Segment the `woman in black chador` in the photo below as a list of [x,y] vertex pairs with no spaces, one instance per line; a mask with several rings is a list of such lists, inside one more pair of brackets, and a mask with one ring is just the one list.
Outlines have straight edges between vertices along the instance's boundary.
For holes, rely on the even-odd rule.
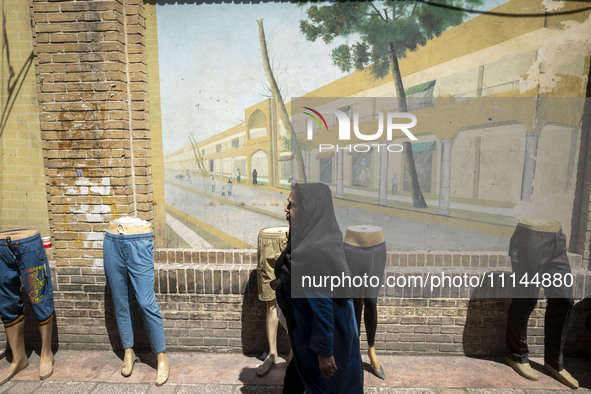
[[363,374],[358,335],[352,302],[345,298],[343,289],[337,292],[330,289],[303,285],[302,276],[319,277],[350,275],[344,253],[342,235],[335,218],[330,189],[325,184],[311,184],[295,184],[288,199],[286,218],[290,224],[290,234],[288,244],[276,264],[276,288],[277,302],[286,320],[293,356],[286,373],[283,393],[302,393],[305,388],[307,394],[322,393],[363,393]]

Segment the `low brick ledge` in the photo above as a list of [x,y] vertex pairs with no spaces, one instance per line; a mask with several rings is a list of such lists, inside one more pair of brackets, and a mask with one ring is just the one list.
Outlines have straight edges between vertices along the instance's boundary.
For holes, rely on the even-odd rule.
[[[424,266],[447,267],[506,267],[510,268],[510,261],[507,252],[499,251],[387,251],[386,266]],[[257,264],[257,249],[195,249],[161,248],[154,251],[155,263],[166,264],[180,263],[205,264]],[[585,265],[581,254],[567,253],[572,269],[591,269]]]
[[[474,267],[452,266],[448,267],[426,266],[387,266],[384,278],[396,278],[383,286],[380,292],[380,297],[407,298],[509,298],[509,277],[511,270],[505,267]],[[156,277],[155,289],[158,294],[244,294],[257,291],[256,264],[225,264],[159,263],[155,265]],[[591,296],[591,271],[573,268],[573,287],[575,299],[580,299]],[[439,282],[452,284],[447,286],[441,286],[432,280],[433,276],[456,278]],[[483,278],[478,287],[469,282],[469,278],[474,277]],[[502,289],[499,285],[499,275],[505,275],[506,285]],[[403,281],[395,282],[398,277],[405,277]],[[493,284],[489,281],[492,276]]]

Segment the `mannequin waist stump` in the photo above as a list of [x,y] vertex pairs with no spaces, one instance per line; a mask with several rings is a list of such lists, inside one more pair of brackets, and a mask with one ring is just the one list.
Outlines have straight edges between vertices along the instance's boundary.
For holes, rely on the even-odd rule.
[[522,229],[546,233],[558,233],[561,229],[561,224],[555,220],[549,219],[526,219],[528,220],[523,220],[518,223],[517,227]]
[[118,235],[129,235],[150,234],[153,232],[151,224],[140,224],[142,225],[134,224],[124,224],[111,222],[107,229],[107,233]]
[[8,236],[13,241],[21,240],[24,239],[32,237],[38,234],[38,231],[34,230],[28,230],[22,229],[24,230],[12,230],[8,231],[0,232],[0,239],[5,240]]
[[354,246],[363,247],[369,247],[373,246],[378,245],[384,242],[384,238],[382,228],[377,226],[367,225],[354,225],[347,228],[344,239],[344,243]]

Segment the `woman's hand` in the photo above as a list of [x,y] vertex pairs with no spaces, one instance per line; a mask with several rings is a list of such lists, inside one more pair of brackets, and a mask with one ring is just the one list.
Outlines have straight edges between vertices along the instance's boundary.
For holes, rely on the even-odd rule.
[[323,377],[327,379],[330,379],[338,369],[333,355],[329,356],[324,356],[318,355],[319,368]]

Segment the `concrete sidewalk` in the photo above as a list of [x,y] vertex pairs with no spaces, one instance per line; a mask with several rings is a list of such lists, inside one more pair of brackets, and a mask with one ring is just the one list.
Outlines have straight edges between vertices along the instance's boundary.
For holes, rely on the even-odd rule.
[[[9,382],[0,387],[0,393],[220,393],[280,393],[286,362],[280,358],[278,365],[264,378],[257,377],[255,371],[260,361],[255,358],[237,354],[183,353],[170,352],[171,370],[168,382],[161,387],[155,387],[156,371],[156,356],[149,354],[139,354],[140,359],[130,377],[124,378],[120,373],[122,355],[109,351],[59,351],[55,355],[54,373],[48,380],[40,381],[38,376],[39,356],[35,353],[30,354],[30,365],[18,374]],[[365,371],[365,393],[403,392],[408,393],[512,393],[573,392],[545,372],[541,364],[543,360],[536,358],[532,359],[532,367],[537,370],[540,377],[539,381],[529,381],[519,376],[499,358],[472,358],[460,356],[409,356],[403,355],[383,356],[379,357],[386,373],[386,380],[381,380]],[[579,392],[591,392],[591,361],[577,358],[567,358],[566,369],[580,382]],[[0,360],[2,368],[8,366],[8,360]]]

